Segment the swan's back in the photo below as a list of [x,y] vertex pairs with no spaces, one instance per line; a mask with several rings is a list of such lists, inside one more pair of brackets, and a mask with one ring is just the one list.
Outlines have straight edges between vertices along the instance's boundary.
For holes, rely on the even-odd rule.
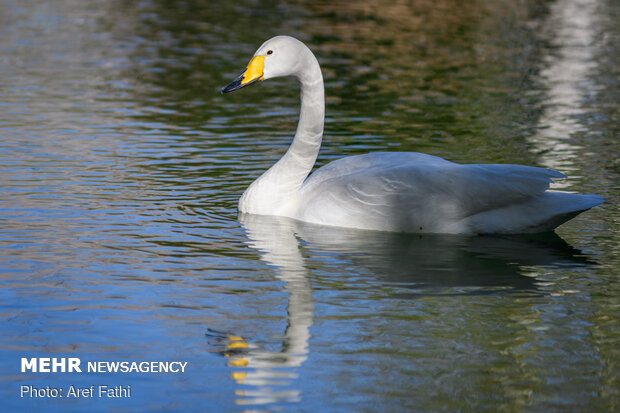
[[552,179],[565,177],[561,173],[547,169],[518,165],[476,164],[461,165],[433,156],[417,153],[403,153],[378,152],[365,155],[351,156],[332,162],[313,173],[300,189],[296,214],[293,218],[320,224],[392,231],[462,233],[516,233],[549,231],[578,213],[602,202],[602,198],[592,195],[582,195],[557,192],[546,192]]

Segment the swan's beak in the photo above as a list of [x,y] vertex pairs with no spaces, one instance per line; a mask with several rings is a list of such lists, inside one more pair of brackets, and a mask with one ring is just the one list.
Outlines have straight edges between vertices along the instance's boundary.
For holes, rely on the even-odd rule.
[[265,56],[254,56],[243,73],[232,82],[220,90],[222,94],[234,91],[255,82],[263,79],[263,75],[264,65]]

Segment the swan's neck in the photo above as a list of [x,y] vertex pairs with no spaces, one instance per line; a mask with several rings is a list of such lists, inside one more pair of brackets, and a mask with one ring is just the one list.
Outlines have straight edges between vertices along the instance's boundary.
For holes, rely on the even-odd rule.
[[268,170],[250,185],[241,198],[239,204],[240,212],[268,215],[285,215],[286,208],[291,206],[295,202],[297,193],[311,170],[318,155],[322,139],[324,120],[324,89],[322,75],[318,62],[309,50],[302,68],[296,76],[301,84],[301,105],[299,123],[292,143],[284,156]]

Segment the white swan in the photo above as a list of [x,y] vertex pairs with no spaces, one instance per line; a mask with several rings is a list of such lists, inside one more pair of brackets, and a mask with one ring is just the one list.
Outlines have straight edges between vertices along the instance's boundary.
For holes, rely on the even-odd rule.
[[553,170],[517,165],[473,164],[460,165],[431,155],[405,152],[380,152],[348,157],[327,164],[308,177],[320,149],[324,120],[324,88],[320,66],[312,52],[301,41],[288,36],[276,36],[260,46],[244,72],[220,92],[227,93],[261,80],[284,76],[294,76],[301,82],[301,106],[299,122],[293,142],[284,156],[249,186],[239,201],[239,211],[243,213],[282,216],[317,224],[365,229],[408,232],[459,233],[525,233],[549,231],[580,213],[605,201],[599,196],[547,191],[552,178],[561,178],[566,176]]

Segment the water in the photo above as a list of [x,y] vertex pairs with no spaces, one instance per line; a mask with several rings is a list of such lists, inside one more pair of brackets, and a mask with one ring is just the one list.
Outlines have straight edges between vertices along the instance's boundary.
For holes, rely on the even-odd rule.
[[[0,5],[0,206],[1,399],[4,411],[537,411],[614,411],[620,406],[618,314],[620,214],[618,207],[620,91],[619,6],[613,0],[499,1],[487,6],[442,0],[409,5],[401,2],[201,2],[52,0],[47,2],[1,0]],[[280,78],[222,97],[217,91],[241,71],[258,45],[272,35],[293,34],[311,45],[323,67],[327,100],[326,133],[318,164],[347,155],[383,149],[426,152],[460,162],[502,162],[554,167],[570,175],[558,188],[603,195],[608,202],[560,227],[555,234],[525,237],[412,235],[328,229],[280,219],[237,216],[236,203],[244,188],[284,153],[295,127],[299,95],[294,81]],[[77,357],[87,361],[187,361],[185,373],[20,373],[20,357]],[[20,398],[21,385],[60,387],[132,386],[131,398]]]

